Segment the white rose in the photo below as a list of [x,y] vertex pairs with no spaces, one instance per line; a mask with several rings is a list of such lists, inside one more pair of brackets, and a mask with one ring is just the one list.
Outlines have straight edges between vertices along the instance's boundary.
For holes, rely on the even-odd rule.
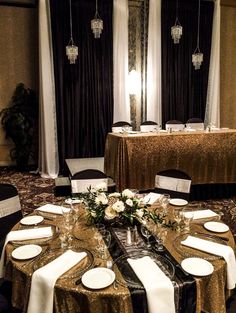
[[132,198],[136,195],[131,191],[132,190],[126,189],[124,191],[123,189],[122,195],[123,197]]
[[136,211],[136,215],[141,218],[143,217],[144,213],[143,209],[139,209],[137,210]]
[[112,206],[113,210],[115,210],[117,212],[123,212],[125,209],[124,203],[122,201],[119,201],[115,202]]
[[108,195],[109,198],[114,197],[118,198],[118,196],[119,198],[121,194],[117,192],[115,192]]
[[110,206],[108,206],[105,210],[105,218],[108,219],[113,219],[119,214]]
[[97,216],[96,211],[90,211],[91,216],[95,218]]
[[130,206],[131,208],[133,205],[133,201],[131,199],[127,199],[126,202],[126,204]]
[[108,201],[107,197],[105,193],[101,193],[95,198],[95,202],[97,205],[102,204],[107,204],[108,202]]

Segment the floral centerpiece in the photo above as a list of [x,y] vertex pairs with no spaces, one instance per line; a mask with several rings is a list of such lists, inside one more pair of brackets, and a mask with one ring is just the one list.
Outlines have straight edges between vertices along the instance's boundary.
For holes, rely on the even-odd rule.
[[89,187],[88,192],[79,196],[85,204],[88,215],[88,219],[90,223],[97,223],[107,221],[125,223],[133,224],[135,219],[143,221],[141,220],[149,219],[152,215],[147,208],[147,207],[151,206],[144,202],[142,198],[138,198],[130,189],[126,189],[120,193],[116,192],[114,193],[108,194],[101,189],[95,190]]

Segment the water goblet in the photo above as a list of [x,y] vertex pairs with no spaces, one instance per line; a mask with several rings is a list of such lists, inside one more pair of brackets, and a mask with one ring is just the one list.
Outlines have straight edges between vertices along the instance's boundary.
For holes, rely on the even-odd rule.
[[175,222],[176,222],[176,229],[178,233],[180,230],[180,226],[183,216],[181,210],[177,209],[175,209],[173,213],[173,217]]
[[109,255],[108,250],[109,246],[110,248],[111,240],[111,233],[109,231],[105,230],[103,230],[102,232],[101,230],[100,238],[98,238],[98,244],[97,249],[101,258],[105,260],[107,259]]
[[189,232],[190,230],[190,225],[193,219],[194,215],[193,211],[188,211],[187,209],[183,209],[182,212],[183,224],[184,224],[183,226],[185,231]]
[[144,237],[146,237],[147,241],[147,248],[150,248],[151,246],[150,241],[149,243],[149,239],[151,236],[152,235],[150,230],[146,227],[147,226],[142,224],[141,228],[141,232]]
[[157,242],[157,244],[155,245],[158,251],[163,251],[164,249],[164,245],[167,234],[167,229],[160,224],[159,226],[158,224],[157,231],[157,236],[156,234],[155,238]]
[[159,201],[161,206],[163,209],[163,213],[165,214],[167,213],[167,209],[169,204],[170,199],[170,195],[168,194],[162,194],[160,197]]

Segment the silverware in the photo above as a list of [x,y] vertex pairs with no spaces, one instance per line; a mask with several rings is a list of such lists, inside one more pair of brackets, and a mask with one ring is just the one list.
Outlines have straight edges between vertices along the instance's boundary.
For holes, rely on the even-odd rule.
[[216,235],[204,233],[202,232],[195,232],[194,235],[199,235],[197,234],[201,235],[205,235],[205,236],[210,238],[223,240],[227,242],[229,241],[229,238],[224,237]]

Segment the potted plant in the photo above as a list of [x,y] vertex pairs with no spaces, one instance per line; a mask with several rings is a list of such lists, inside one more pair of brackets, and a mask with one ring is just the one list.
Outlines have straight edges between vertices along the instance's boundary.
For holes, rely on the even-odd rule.
[[27,170],[30,158],[33,154],[33,145],[35,133],[38,117],[38,101],[36,93],[31,88],[26,88],[23,83],[18,83],[11,99],[8,107],[3,109],[0,113],[1,122],[4,129],[6,133],[6,138],[9,138],[13,141],[14,145],[10,152],[11,159],[16,161],[17,166],[19,170]]

